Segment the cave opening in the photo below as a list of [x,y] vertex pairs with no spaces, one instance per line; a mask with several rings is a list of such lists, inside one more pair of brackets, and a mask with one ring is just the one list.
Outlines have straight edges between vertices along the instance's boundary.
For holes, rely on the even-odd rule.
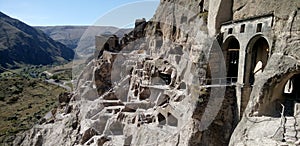
[[151,90],[147,87],[143,87],[145,88],[141,88],[141,90],[139,98],[140,100],[144,100],[148,99],[151,95]]
[[300,90],[296,90],[300,88],[300,74],[297,74],[295,75],[287,81],[284,87],[283,92],[283,97],[285,100],[283,102],[284,108],[285,106],[284,115],[287,116],[293,116],[295,111],[295,105],[296,103],[300,103]]
[[110,51],[110,47],[108,43],[105,43],[104,46],[104,50],[108,51],[109,49]]
[[160,112],[157,116],[159,124],[160,125],[165,125],[166,123],[166,119]]
[[300,83],[300,73],[291,73],[282,77],[281,82],[273,84],[270,88],[264,91],[264,103],[259,109],[258,117],[259,116],[282,117],[281,116],[283,111],[283,115],[288,117],[293,116],[300,111],[298,107],[300,102],[300,89],[299,91]]
[[171,75],[169,74],[167,74],[159,72],[159,77],[165,81],[166,85],[170,85],[172,80]]
[[199,4],[200,13],[203,13],[204,11],[204,0],[201,0]]

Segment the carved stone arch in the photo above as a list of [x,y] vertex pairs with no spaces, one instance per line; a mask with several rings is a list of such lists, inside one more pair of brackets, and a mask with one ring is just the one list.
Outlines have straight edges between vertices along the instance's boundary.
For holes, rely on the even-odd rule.
[[246,48],[245,69],[244,67],[245,72],[244,83],[247,85],[253,85],[255,79],[255,75],[257,72],[258,71],[254,72],[254,69],[258,66],[256,66],[260,60],[262,64],[261,67],[261,72],[262,72],[266,65],[270,55],[270,44],[267,38],[261,34],[259,34],[254,36],[249,40],[249,41]]

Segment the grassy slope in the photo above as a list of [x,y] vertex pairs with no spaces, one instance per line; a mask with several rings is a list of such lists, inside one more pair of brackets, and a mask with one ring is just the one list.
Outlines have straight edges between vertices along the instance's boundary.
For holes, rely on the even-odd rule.
[[38,122],[40,118],[44,116],[45,114],[56,106],[57,106],[57,99],[59,94],[65,91],[65,90],[57,86],[45,83],[41,80],[35,79],[25,79],[21,77],[14,77],[12,78],[0,78],[0,126],[0,145],[5,143],[7,144],[11,143],[14,139],[14,135],[30,128],[36,123]]

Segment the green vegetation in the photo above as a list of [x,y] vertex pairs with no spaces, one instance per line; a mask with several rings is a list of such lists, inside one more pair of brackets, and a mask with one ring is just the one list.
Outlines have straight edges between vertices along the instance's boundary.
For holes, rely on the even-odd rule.
[[[7,70],[1,67],[0,69],[5,72],[0,73],[0,120],[0,145],[6,144],[11,145],[14,139],[16,134],[22,132],[31,128],[34,124],[38,123],[45,114],[58,105],[58,95],[65,91],[65,89],[47,82],[44,80],[50,79],[54,79],[55,81],[59,81],[72,88],[72,71],[74,64],[70,62],[70,63],[63,65],[57,66],[47,65],[49,66],[35,65],[36,66],[30,65],[22,66],[21,68],[13,70]],[[76,61],[78,66],[84,65],[82,61]]]
[[57,106],[57,99],[59,94],[66,91],[64,89],[54,85],[46,83],[43,79],[26,78],[22,77],[14,76],[10,75],[9,77],[0,77],[0,113],[1,111],[0,120],[0,145],[5,144],[11,144],[14,139],[16,134],[29,129],[35,124],[49,111]]
[[27,66],[22,66],[21,68],[13,70],[6,71],[2,73],[0,73],[0,78],[7,78],[21,76],[24,78],[42,78],[42,72],[46,71],[47,70],[53,66],[48,65],[50,66],[35,65],[37,66],[31,65],[25,65]]
[[68,81],[72,80],[72,70],[70,69],[68,69],[66,70],[54,73],[52,77],[50,78],[56,80],[61,80]]
[[[85,59],[81,59],[77,60],[73,60],[73,61],[63,65],[57,66],[56,67],[49,70],[49,72],[53,73],[54,75],[58,75],[60,79],[65,79],[65,80],[69,79],[70,80],[76,78],[76,76],[78,76],[85,67],[86,65]],[[64,77],[62,77],[62,72],[63,74]]]

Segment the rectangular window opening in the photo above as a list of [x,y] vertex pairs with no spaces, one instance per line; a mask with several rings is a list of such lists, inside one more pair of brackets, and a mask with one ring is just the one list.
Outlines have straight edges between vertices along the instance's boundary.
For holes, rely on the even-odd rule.
[[257,25],[256,32],[262,32],[262,23],[258,23]]
[[244,33],[245,31],[245,24],[242,24],[241,26],[240,33]]
[[229,28],[228,30],[228,34],[232,34],[233,30],[233,28]]

